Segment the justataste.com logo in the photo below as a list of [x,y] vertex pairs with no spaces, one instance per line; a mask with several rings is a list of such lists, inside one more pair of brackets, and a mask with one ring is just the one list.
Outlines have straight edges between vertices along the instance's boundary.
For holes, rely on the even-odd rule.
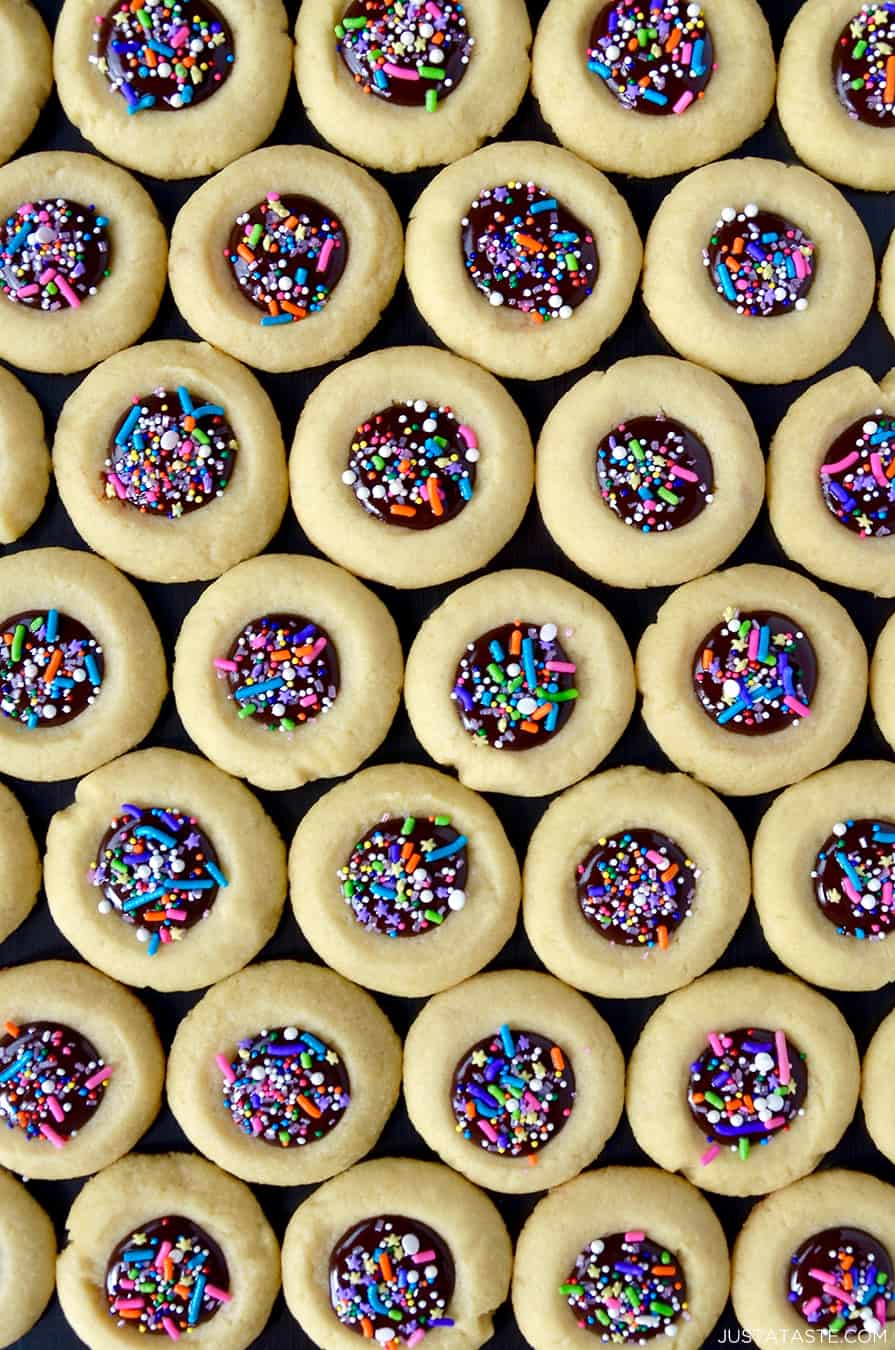
[[844,1328],[833,1337],[821,1330],[808,1327],[796,1330],[781,1328],[757,1329],[752,1333],[740,1328],[733,1331],[724,1330],[716,1344],[720,1346],[745,1346],[754,1345],[783,1347],[817,1345],[833,1346],[837,1344],[862,1345],[880,1345],[895,1344],[895,1338],[889,1340],[887,1327],[882,1327],[877,1330],[869,1330],[864,1326],[856,1325],[850,1328]]

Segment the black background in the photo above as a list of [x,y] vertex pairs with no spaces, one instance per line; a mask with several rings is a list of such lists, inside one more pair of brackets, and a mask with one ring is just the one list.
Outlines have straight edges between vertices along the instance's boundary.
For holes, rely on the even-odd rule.
[[[597,584],[571,564],[550,541],[533,501],[520,531],[492,564],[492,568],[523,565],[544,568],[579,585],[608,604],[633,648],[668,591],[623,592]],[[586,370],[605,367],[624,357],[671,351],[649,323],[639,293],[617,334],[583,370],[536,384],[508,382],[537,436],[549,410]],[[49,958],[79,959],[55,929],[42,898],[27,921],[0,949],[0,957],[7,965]],[[437,342],[417,313],[403,278],[383,319],[356,355],[388,345]],[[156,620],[170,661],[181,620],[201,591],[201,585],[138,584]],[[875,310],[846,354],[824,373],[858,363],[878,380],[895,364],[895,346]],[[275,402],[288,447],[304,401],[331,367],[288,375],[259,377]],[[811,381],[775,388],[736,386],[750,408],[765,450],[783,413]],[[863,1054],[872,1033],[895,1002],[895,992],[889,989],[873,994],[832,994],[851,1025]],[[375,587],[397,619],[406,652],[421,621],[452,587],[433,588],[410,593]],[[837,1150],[824,1162],[859,1168],[895,1183],[895,1169],[873,1148],[859,1113]],[[15,781],[11,785],[27,810],[41,845],[50,816],[73,799],[75,782],[45,785]],[[21,154],[47,149],[92,150],[65,118],[55,92]],[[659,1000],[593,1000],[629,1056],[642,1026]],[[83,547],[53,488],[39,523],[11,551],[49,545]],[[307,808],[333,784],[326,782],[280,794],[259,794],[288,843]],[[638,712],[603,768],[634,762],[658,769],[671,767],[646,731]],[[546,801],[491,797],[520,859]],[[765,944],[753,908],[719,965],[757,964],[772,970],[781,968]],[[852,615],[871,651],[893,605],[854,591],[829,587]],[[845,191],[867,225],[879,264],[895,219],[886,195]],[[657,206],[677,178],[646,182],[617,179],[644,237]],[[83,377],[40,377],[16,370],[41,403],[51,438],[61,405]],[[374,1154],[433,1157],[413,1129],[400,1102]],[[415,739],[402,703],[386,742],[371,762],[429,761]],[[271,143],[323,144],[304,114],[293,83]],[[788,566],[763,512],[731,563],[757,561]],[[55,1299],[40,1324],[18,1344],[25,1350],[78,1344]],[[281,1350],[313,1345],[288,1314],[280,1295],[259,1348]],[[145,999],[168,1046],[180,1019],[201,994],[146,995]],[[279,929],[261,956],[318,960],[299,932],[288,902]],[[255,1189],[279,1237],[307,1189],[259,1187]],[[62,1242],[67,1209],[82,1183],[32,1183],[31,1190],[52,1215]],[[199,182],[166,183],[143,177],[168,228]],[[735,153],[783,159],[794,158],[774,113],[768,125]],[[501,139],[553,139],[529,93]],[[435,169],[401,176],[379,175],[404,218]],[[602,1164],[648,1164],[624,1119],[598,1160]],[[193,750],[169,695],[148,744]],[[156,1151],[190,1148],[166,1106],[139,1148]],[[891,756],[868,711],[843,758]],[[194,337],[178,314],[167,290],[159,317],[143,340]],[[493,966],[540,968],[520,927]],[[748,1212],[750,1201],[709,1197],[732,1240]],[[282,552],[313,552],[289,510],[271,549]],[[778,48],[799,0],[762,0]],[[525,1345],[507,1304],[497,1315],[493,1346],[504,1350]],[[538,1197],[497,1197],[497,1201],[514,1237]],[[749,839],[771,798],[729,800]],[[420,1001],[380,997],[380,1002],[402,1035],[421,1005]],[[737,1325],[730,1309],[706,1344],[719,1345],[723,1332],[734,1333]],[[35,0],[52,31],[60,0]],[[527,0],[534,25],[546,0]],[[285,0],[292,22],[299,0]]]

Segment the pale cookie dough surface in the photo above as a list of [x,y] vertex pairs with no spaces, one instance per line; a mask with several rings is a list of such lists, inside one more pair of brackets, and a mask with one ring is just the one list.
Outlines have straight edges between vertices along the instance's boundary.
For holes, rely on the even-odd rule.
[[236,60],[222,86],[203,101],[184,109],[146,109],[131,115],[121,91],[115,91],[91,59],[97,52],[95,41],[97,12],[107,15],[112,9],[112,0],[98,7],[95,0],[65,0],[56,28],[54,44],[54,68],[59,95],[67,117],[100,152],[139,172],[163,179],[191,178],[212,173],[261,144],[271,133],[283,107],[291,76],[292,45],[283,0],[213,0],[232,35]]
[[395,1216],[426,1224],[448,1248],[455,1266],[455,1288],[444,1315],[454,1321],[451,1327],[434,1327],[424,1337],[437,1350],[478,1350],[493,1334],[492,1314],[503,1303],[508,1291],[512,1265],[512,1247],[504,1223],[493,1203],[481,1191],[443,1165],[400,1158],[391,1158],[362,1163],[323,1185],[297,1209],[287,1229],[283,1245],[283,1284],[287,1305],[305,1332],[321,1350],[355,1350],[360,1342],[359,1327],[342,1325],[330,1303],[329,1264],[333,1248],[353,1227],[380,1216]]
[[[892,502],[886,522],[875,520],[859,532],[843,524],[827,503],[823,483],[832,481],[858,504],[852,509],[859,516],[868,497],[855,489],[856,479],[868,477],[867,451],[855,465],[844,486],[840,473],[824,478],[822,466],[843,463],[833,447],[852,425],[877,421],[880,413],[888,420],[895,417],[895,370],[878,384],[863,370],[853,366],[813,385],[791,406],[772,440],[768,465],[768,496],[772,527],[782,547],[792,560],[829,582],[865,590],[886,598],[895,595],[895,489],[886,488],[884,493]],[[879,472],[883,477],[893,458],[887,444],[880,456]],[[875,528],[890,528],[890,534],[874,538],[865,531]],[[869,479],[875,505],[878,499],[876,477]],[[851,455],[861,430],[849,442]]]
[[[811,376],[840,355],[858,332],[872,305],[875,283],[875,266],[870,242],[857,214],[837,189],[804,168],[763,159],[745,158],[716,163],[695,171],[672,190],[656,212],[646,244],[642,293],[650,316],[664,338],[683,356],[742,382],[779,384]],[[799,228],[814,245],[814,278],[803,309],[767,316],[742,313],[719,292],[703,255],[726,208],[741,213],[750,204]]]
[[[177,306],[192,328],[209,342],[256,368],[276,372],[304,369],[342,358],[371,332],[392,296],[403,265],[403,230],[387,192],[363,169],[330,153],[307,146],[275,146],[256,151],[226,168],[195,192],[179,212],[172,234],[169,277]],[[347,240],[347,262],[323,309],[295,323],[263,325],[264,314],[242,291],[226,255],[238,217],[253,210],[273,192],[310,198],[337,220]]]
[[[414,206],[407,234],[406,272],[415,303],[436,336],[455,352],[505,377],[537,381],[572,369],[589,360],[615,331],[630,306],[641,267],[643,245],[625,200],[602,174],[563,149],[541,143],[518,141],[493,144],[442,171],[427,187]],[[464,256],[461,224],[479,194],[511,182],[532,183],[548,193],[592,233],[597,255],[597,277],[591,293],[572,310],[571,316],[536,323],[530,315],[506,304],[495,307],[471,280]]]
[[56,1239],[51,1219],[20,1182],[6,1172],[0,1172],[0,1297],[4,1310],[0,1346],[11,1346],[28,1333],[40,1317],[52,1295],[56,1278]]
[[[368,768],[332,790],[305,813],[292,842],[289,861],[291,900],[297,921],[307,941],[324,961],[348,978],[375,990],[405,997],[423,997],[452,986],[476,973],[500,951],[515,927],[521,888],[517,861],[497,815],[485,800],[450,777],[425,766],[390,764]],[[393,938],[355,917],[356,910],[346,897],[339,871],[346,868],[359,842],[382,821],[418,820],[449,816],[451,829],[465,840],[465,883],[439,924],[428,922],[422,930]],[[419,904],[401,918],[417,916]]]
[[[287,790],[322,777],[336,777],[353,771],[379,746],[387,734],[399,702],[403,673],[403,655],[395,623],[381,601],[350,574],[324,561],[305,556],[267,555],[240,564],[207,589],[184,619],[176,647],[174,687],[178,709],[187,731],[203,753],[225,770],[269,790]],[[271,729],[253,715],[241,718],[238,711],[248,700],[231,698],[231,689],[245,689],[245,680],[232,687],[227,673],[214,666],[216,660],[224,659],[246,626],[266,615],[293,615],[317,626],[336,650],[339,690],[330,705],[293,730]]]
[[[440,584],[486,565],[513,535],[522,521],[533,486],[533,454],[528,426],[519,408],[497,380],[479,367],[430,346],[381,350],[338,368],[321,383],[306,402],[297,429],[290,461],[292,504],[302,528],[313,544],[341,565],[358,574],[401,589]],[[428,528],[405,528],[397,516],[389,519],[369,513],[343,475],[354,474],[356,482],[364,483],[363,471],[349,468],[354,446],[365,443],[364,427],[379,413],[406,404],[408,422],[420,426],[433,410],[450,409],[455,417],[454,436],[444,455],[460,454],[463,467],[474,476],[471,497],[457,514]],[[387,516],[390,498],[375,507]],[[406,505],[407,494],[393,497],[398,504]],[[416,438],[421,444],[428,438],[421,431]],[[458,427],[472,433],[471,441]]]
[[0,942],[4,941],[24,920],[31,911],[37,898],[41,879],[41,859],[25,812],[7,787],[0,785]]
[[60,548],[46,548],[22,552],[0,559],[0,622],[26,612],[48,613],[51,609],[83,625],[101,648],[104,665],[101,684],[90,705],[65,723],[45,721],[31,728],[11,714],[0,717],[0,756],[5,774],[40,783],[78,777],[136,746],[153,727],[168,687],[165,660],[160,637],[147,607],[135,588],[111,564],[86,552]]
[[463,0],[468,31],[476,41],[462,79],[431,113],[425,107],[391,106],[388,100],[363,92],[338,52],[335,28],[348,8],[348,0],[305,0],[301,7],[296,28],[295,72],[300,98],[315,129],[341,153],[366,165],[394,173],[451,162],[474,151],[483,141],[499,133],[518,108],[528,84],[532,35],[525,0],[505,0],[496,7],[491,0]]
[[[285,849],[277,830],[254,796],[244,786],[197,756],[157,747],[129,755],[84,778],[78,786],[73,804],[55,815],[48,831],[44,870],[47,897],[54,922],[85,959],[123,982],[166,992],[204,987],[240,969],[255,956],[276,928],[286,894]],[[215,850],[218,868],[229,884],[219,887],[208,915],[149,957],[149,943],[138,939],[139,924],[125,923],[116,907],[100,911],[108,886],[91,884],[90,876],[101,842],[115,819],[121,821],[123,804],[132,804],[147,812],[150,808],[174,809],[196,819],[198,828]]]
[[895,683],[895,621],[890,617],[879,636],[873,655],[870,672],[870,699],[873,712],[880,731],[890,746],[895,746],[895,699],[892,694]]
[[150,196],[129,173],[93,155],[60,151],[48,151],[20,158],[0,169],[0,222],[12,218],[24,203],[62,199],[91,208],[108,220],[108,275],[100,279],[95,293],[84,296],[77,307],[64,302],[59,310],[47,311],[0,295],[0,358],[18,366],[43,373],[64,374],[83,370],[135,343],[155,319],[164,289],[168,256],[166,232]]
[[[593,1243],[614,1235],[640,1232],[670,1252],[686,1281],[686,1310],[671,1322],[676,1350],[697,1350],[706,1345],[727,1299],[730,1283],[727,1244],[720,1224],[706,1199],[684,1179],[647,1167],[610,1167],[577,1177],[541,1200],[524,1226],[517,1245],[512,1294],[514,1312],[525,1339],[535,1350],[585,1350],[600,1342],[594,1328],[579,1325],[579,1315],[559,1288],[566,1284],[580,1254]],[[672,1343],[671,1334],[659,1334],[653,1345]]]
[[[725,1195],[744,1196],[768,1193],[814,1170],[825,1154],[835,1147],[856,1112],[861,1067],[853,1034],[835,1004],[796,979],[750,967],[717,971],[670,995],[648,1021],[629,1061],[626,1108],[636,1140],[649,1156],[667,1171],[680,1171],[703,1190]],[[807,1091],[801,1112],[764,1147],[755,1143],[744,1160],[733,1147],[724,1146],[711,1158],[712,1147],[688,1106],[689,1066],[708,1049],[709,1034],[723,1035],[752,1027],[784,1033],[791,1047],[804,1057],[807,1073]]]
[[[180,1024],[171,1049],[167,1081],[167,1096],[177,1119],[194,1145],[220,1166],[248,1181],[269,1185],[301,1185],[321,1181],[355,1163],[374,1147],[396,1102],[401,1080],[401,1044],[386,1016],[368,994],[331,971],[308,964],[282,960],[254,965],[213,987]],[[239,1043],[281,1028],[310,1034],[336,1056],[348,1077],[348,1104],[320,1139],[311,1134],[308,1143],[284,1148],[276,1139],[256,1138],[236,1125],[224,1096],[225,1079],[216,1060],[220,1055],[231,1065],[237,1062]],[[246,1073],[264,1058],[246,1060]],[[309,1073],[319,1072],[322,1066],[317,1060]],[[327,1121],[327,1109],[314,1108]]]
[[[637,673],[647,727],[674,764],[723,793],[738,796],[770,791],[796,781],[828,765],[849,742],[860,720],[866,699],[867,659],[864,643],[844,607],[809,581],[782,568],[751,564],[709,575],[680,587],[662,606],[653,625],[644,632],[637,653]],[[808,715],[781,729],[758,735],[733,732],[705,711],[695,691],[693,672],[704,641],[735,610],[745,619],[752,613],[769,612],[792,621],[812,644],[818,675]]]
[[280,1286],[278,1243],[257,1201],[245,1185],[196,1155],[170,1153],[153,1155],[130,1154],[89,1181],[72,1205],[67,1221],[68,1243],[57,1263],[58,1294],[67,1321],[76,1335],[94,1350],[117,1350],[134,1342],[133,1323],[120,1324],[108,1308],[105,1287],[108,1260],[117,1245],[157,1218],[181,1216],[201,1228],[221,1250],[228,1269],[230,1298],[188,1338],[211,1350],[246,1350],[264,1328]]
[[[634,706],[634,685],[631,658],[625,639],[610,612],[584,591],[550,574],[526,569],[494,572],[454,591],[420,628],[407,659],[405,698],[413,728],[424,749],[438,762],[456,769],[463,784],[481,791],[501,792],[522,796],[544,796],[568,786],[595,769],[624,731]],[[453,691],[458,664],[469,646],[488,633],[516,621],[541,628],[554,624],[568,663],[577,667],[572,677],[578,693],[567,721],[548,737],[529,748],[514,750],[485,743],[465,729]]]
[[[434,997],[419,1014],[406,1039],[404,1057],[404,1093],[412,1123],[441,1159],[476,1183],[493,1191],[516,1194],[544,1190],[568,1180],[595,1159],[620,1120],[624,1097],[624,1061],[611,1029],[585,998],[546,974],[514,970],[485,973]],[[533,1151],[516,1156],[489,1150],[474,1121],[466,1122],[470,1137],[465,1138],[453,1109],[455,1071],[479,1042],[492,1039],[501,1044],[500,1028],[507,1028],[518,1052],[526,1032],[551,1043],[538,1062],[553,1073],[552,1048],[559,1048],[563,1070],[557,1070],[554,1086],[561,1100],[571,1098],[568,1118],[549,1116],[555,1133]],[[486,1120],[498,1135],[512,1126],[510,1115],[500,1110]],[[525,1081],[540,1077],[536,1067],[525,1068]]]
[[880,1025],[872,1039],[864,1060],[861,1092],[864,1117],[868,1131],[875,1145],[888,1159],[895,1161],[895,1076],[892,1071],[895,1064],[895,1014],[889,1014]]
[[879,309],[890,334],[895,335],[895,233],[890,238],[881,269],[879,296]]
[[807,0],[796,11],[781,50],[776,106],[785,132],[798,157],[824,177],[865,190],[889,191],[895,188],[895,168],[893,162],[892,118],[882,119],[879,126],[865,123],[849,114],[837,94],[832,62],[842,33],[862,10],[862,0]]
[[4,52],[2,90],[0,94],[0,164],[9,159],[29,136],[50,93],[53,81],[51,41],[40,15],[29,0],[6,0],[0,8],[0,50]]
[[36,400],[10,372],[2,369],[0,373],[0,544],[10,544],[23,535],[34,523],[42,511],[48,490],[50,477],[50,458],[46,443],[42,413]]
[[[656,773],[637,765],[610,770],[576,785],[551,804],[532,835],[523,872],[523,917],[527,934],[539,958],[557,977],[591,994],[612,998],[656,996],[687,984],[713,964],[727,948],[746,911],[752,886],[748,846],[732,814],[710,790],[685,775]],[[579,874],[596,847],[621,840],[627,831],[650,831],[666,837],[682,853],[690,867],[678,867],[677,886],[688,878],[677,912],[683,914],[678,927],[666,923],[665,947],[658,932],[661,915],[653,920],[643,945],[608,939],[586,916],[579,900]],[[650,872],[653,896],[661,883],[655,867]],[[649,899],[634,906],[647,916],[651,907]],[[602,884],[597,871],[593,884]],[[651,889],[642,884],[646,897]]]
[[[753,1208],[736,1241],[732,1256],[732,1296],[736,1317],[759,1350],[772,1350],[787,1340],[793,1344],[862,1342],[877,1345],[889,1344],[888,1330],[851,1317],[839,1336],[820,1329],[833,1319],[827,1314],[823,1323],[810,1323],[788,1297],[794,1255],[813,1238],[832,1229],[859,1230],[874,1238],[887,1252],[890,1261],[879,1261],[879,1272],[892,1275],[891,1261],[895,1248],[895,1189],[876,1177],[856,1171],[833,1169],[804,1178],[763,1200]],[[803,1300],[816,1294],[806,1282]]]
[[[53,449],[54,469],[62,501],[80,535],[89,546],[132,574],[148,581],[175,582],[210,579],[264,548],[280,524],[289,493],[282,433],[273,405],[254,375],[232,358],[204,344],[175,340],[149,343],[118,354],[91,373],[68,399],[60,416]],[[195,405],[222,407],[238,446],[232,469],[232,478],[214,499],[178,516],[135,505],[105,478],[112,443],[131,407],[164,387],[175,418],[180,412],[177,390],[186,388]]]
[[[872,934],[876,916],[887,911],[880,888],[861,887],[860,895],[874,907],[855,920],[849,901],[849,921],[867,935],[863,940],[838,932],[836,915],[842,898],[841,878],[845,875],[840,867],[823,879],[824,893],[834,890],[839,898],[830,917],[818,902],[816,877],[821,849],[831,854],[830,842],[839,827],[851,821],[895,822],[895,766],[884,761],[864,760],[835,765],[787,789],[774,801],[762,820],[753,844],[754,896],[766,940],[784,964],[807,981],[829,988],[847,990],[878,989],[895,979],[895,945],[885,925],[881,941]],[[887,844],[864,855],[875,860],[893,852]],[[856,842],[850,833],[845,840],[849,848]]]
[[593,0],[552,0],[540,22],[533,52],[533,89],[544,117],[564,146],[604,170],[649,178],[678,173],[730,153],[764,124],[773,103],[776,65],[767,22],[756,0],[709,0],[702,6],[714,47],[714,70],[705,94],[677,115],[651,116],[622,105],[600,75],[587,67],[592,26],[602,7]]
[[[537,451],[537,495],[546,526],[563,552],[590,575],[611,585],[631,588],[682,583],[719,566],[742,541],[758,514],[764,495],[764,459],[751,417],[739,397],[721,378],[700,367],[664,356],[626,358],[607,370],[586,375],[552,410],[542,432]],[[675,528],[673,511],[665,518],[672,528],[656,529],[628,523],[604,499],[597,467],[597,449],[608,436],[633,419],[667,417],[693,434],[709,453],[712,471],[698,516]]]
[[3,1021],[17,1026],[23,1034],[36,1023],[56,1024],[70,1029],[93,1045],[101,1062],[96,1069],[109,1068],[112,1075],[102,1084],[100,1102],[88,1121],[59,1148],[44,1138],[28,1138],[22,1128],[10,1128],[4,1112],[0,1119],[0,1163],[20,1175],[51,1181],[93,1174],[128,1152],[148,1129],[160,1109],[166,1059],[151,1017],[135,996],[114,981],[87,966],[75,962],[45,961],[0,970],[0,1013]]

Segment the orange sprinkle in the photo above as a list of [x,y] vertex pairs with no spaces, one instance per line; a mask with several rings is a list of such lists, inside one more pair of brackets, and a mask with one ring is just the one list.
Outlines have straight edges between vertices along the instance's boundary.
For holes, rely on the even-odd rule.
[[291,231],[295,229],[295,227],[298,223],[298,218],[294,215],[290,215],[284,224],[285,228]]
[[364,1338],[373,1339],[374,1331],[373,1325],[369,1318],[365,1317],[361,1319],[361,1326]]
[[268,309],[271,316],[276,317],[280,312],[279,306],[276,300],[270,299],[268,302]]
[[407,871],[411,873],[415,871],[420,861],[420,856],[418,853],[414,853],[407,861]]
[[390,514],[405,516],[414,516],[416,512],[415,508],[409,506],[398,504],[390,505]]
[[543,248],[542,244],[537,240],[528,235],[517,233],[514,237],[515,242],[529,252],[534,253],[541,252]]
[[54,650],[44,675],[44,681],[48,684],[52,682],[61,667],[63,659],[62,650],[58,648]]
[[20,1029],[16,1024],[11,1021],[6,1021],[4,1024],[4,1029],[9,1036],[16,1038],[20,1035]]
[[155,68],[157,65],[157,59],[155,54],[151,48],[145,47],[143,54],[143,59],[149,68]]
[[443,513],[443,508],[438,487],[438,476],[433,474],[427,480],[427,491],[429,504],[433,513],[436,517],[440,517]]
[[532,716],[531,720],[537,722],[548,716],[551,709],[551,705],[545,704],[538,708]]
[[319,1109],[305,1096],[302,1094],[297,1096],[297,1102],[308,1115],[315,1119],[320,1117],[321,1113]]
[[889,56],[886,66],[886,81],[884,101],[890,105],[895,99],[895,56]]
[[245,261],[250,264],[254,264],[256,260],[255,256],[249,248],[244,243],[237,246],[237,254]]
[[666,41],[665,47],[665,51],[669,53],[674,51],[679,44],[682,34],[682,30],[676,26],[672,31]]
[[[509,646],[511,655],[517,655],[521,653],[522,636],[520,628],[515,628],[510,637]],[[893,458],[892,464],[895,465],[895,458]]]
[[664,1266],[658,1265],[651,1268],[651,1273],[657,1276],[671,1276],[677,1274],[677,1271],[675,1265],[668,1265]]
[[534,1153],[528,1155],[528,1159],[529,1165],[533,1166],[537,1165],[538,1161],[538,1155]]
[[163,1262],[163,1271],[164,1277],[167,1283],[173,1283],[174,1265],[169,1255]]
[[657,930],[659,945],[660,949],[665,950],[668,946],[668,931],[666,925],[659,925]]
[[475,1118],[477,1112],[474,1100],[468,1099],[466,1103],[465,1112],[467,1118],[471,1119]]
[[664,882],[671,881],[678,873],[679,869],[677,863],[672,863],[670,867],[666,871],[662,873],[660,879]]
[[132,1320],[138,1320],[142,1315],[142,1310],[138,1309],[128,1310],[121,1310],[117,1310],[115,1315],[123,1319]]
[[408,840],[404,845],[401,851],[401,856],[403,860],[409,857],[413,851],[414,846],[412,841]]
[[704,649],[702,657],[702,666],[704,670],[708,670],[712,666],[713,654],[709,649]]
[[518,724],[520,730],[530,733],[537,733],[540,729],[537,723],[527,720],[525,720]]
[[565,1066],[564,1058],[561,1049],[557,1046],[552,1046],[550,1053],[552,1063],[557,1072],[562,1072]]
[[271,654],[270,659],[272,663],[277,663],[289,660],[291,656],[290,650],[282,650]]
[[163,920],[167,917],[165,911],[153,911],[149,912],[145,912],[142,917],[146,922],[158,922]]
[[390,1258],[387,1252],[381,1251],[379,1263],[385,1280],[388,1284],[394,1281],[394,1274]]
[[734,242],[732,248],[732,253],[735,255],[740,255],[744,251],[745,243],[743,236],[738,236]]
[[280,300],[281,309],[300,319],[306,318],[307,310],[296,305],[292,301]]
[[183,418],[183,426],[188,431],[192,431],[196,426],[196,420],[192,415],[188,415]]

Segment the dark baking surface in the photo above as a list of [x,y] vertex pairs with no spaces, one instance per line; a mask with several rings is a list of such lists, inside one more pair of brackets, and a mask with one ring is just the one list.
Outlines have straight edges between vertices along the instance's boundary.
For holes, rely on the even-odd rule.
[[[626,592],[599,585],[575,568],[551,542],[532,502],[521,530],[490,566],[530,566],[546,569],[581,586],[610,606],[633,648],[668,592],[661,590]],[[649,322],[639,294],[618,332],[587,367],[563,377],[534,384],[508,382],[536,437],[549,410],[587,369],[603,368],[626,356],[671,352]],[[0,949],[5,965],[51,958],[79,959],[55,929],[42,898],[27,921]],[[384,346],[436,341],[416,312],[404,280],[380,323],[356,355]],[[857,363],[878,380],[895,364],[895,346],[875,310],[844,356],[816,378]],[[181,620],[202,589],[201,585],[138,584],[156,620],[170,661]],[[288,447],[304,401],[331,367],[260,379],[274,400]],[[874,1149],[859,1114],[824,1166],[846,1165],[895,1183],[895,1169]],[[750,409],[765,449],[783,414],[811,381],[777,388],[737,386]],[[831,994],[855,1032],[862,1055],[873,1032],[895,1003],[895,989],[876,994]],[[375,586],[397,620],[406,652],[421,621],[453,586],[401,592]],[[50,816],[73,799],[75,782],[47,785],[10,781],[42,842]],[[92,150],[65,119],[55,92],[21,154],[47,149]],[[659,1000],[594,1000],[629,1056],[642,1026]],[[51,545],[83,547],[53,488],[40,521],[14,549]],[[288,842],[308,806],[334,784],[325,782],[281,794],[258,794]],[[764,942],[753,908],[719,965],[782,968]],[[647,733],[638,712],[603,768],[632,762],[663,770],[671,767]],[[855,591],[825,586],[846,606],[871,650],[893,606]],[[532,830],[547,802],[491,796],[521,860]],[[894,222],[886,196],[845,190],[868,228],[879,264]],[[656,207],[677,179],[618,180],[644,237]],[[400,1103],[375,1150],[375,1156],[433,1157],[415,1133]],[[51,437],[60,408],[82,377],[42,377],[16,371],[40,401]],[[428,761],[414,736],[402,704],[386,742],[371,762]],[[730,563],[751,561],[790,566],[773,537],[765,510]],[[78,1344],[55,1299],[37,1327],[17,1344],[27,1350]],[[179,1021],[201,993],[166,995],[138,991],[152,1012],[167,1046]],[[293,84],[271,143],[323,144],[303,113]],[[312,1346],[279,1297],[259,1347],[270,1350]],[[288,902],[279,929],[261,956],[317,961],[299,930]],[[279,1237],[306,1190],[257,1187],[256,1191]],[[62,1242],[67,1209],[82,1183],[34,1183],[31,1189],[52,1215]],[[199,182],[168,183],[143,178],[168,227]],[[774,113],[768,125],[737,153],[791,160],[793,156]],[[436,170],[398,176],[380,175],[405,220],[416,198]],[[193,750],[169,695],[148,744]],[[553,140],[529,93],[502,137]],[[139,1148],[150,1151],[190,1148],[166,1106]],[[624,1119],[597,1162],[648,1165]],[[868,711],[843,758],[891,756]],[[193,338],[166,291],[159,318],[143,339]],[[520,926],[494,966],[540,968]],[[731,1240],[746,1217],[750,1201],[709,1197]],[[289,509],[271,548],[276,551],[313,552]],[[504,1350],[525,1345],[507,1304],[496,1314],[493,1346]],[[762,0],[778,47],[800,0]],[[515,1238],[538,1196],[495,1198]],[[729,800],[750,841],[770,797]],[[378,1000],[403,1036],[421,1002],[382,997]],[[737,1324],[729,1307],[707,1345],[737,1337]],[[60,6],[59,0],[35,0],[51,30]],[[535,23],[546,0],[527,0]],[[299,0],[285,0],[292,21]]]

